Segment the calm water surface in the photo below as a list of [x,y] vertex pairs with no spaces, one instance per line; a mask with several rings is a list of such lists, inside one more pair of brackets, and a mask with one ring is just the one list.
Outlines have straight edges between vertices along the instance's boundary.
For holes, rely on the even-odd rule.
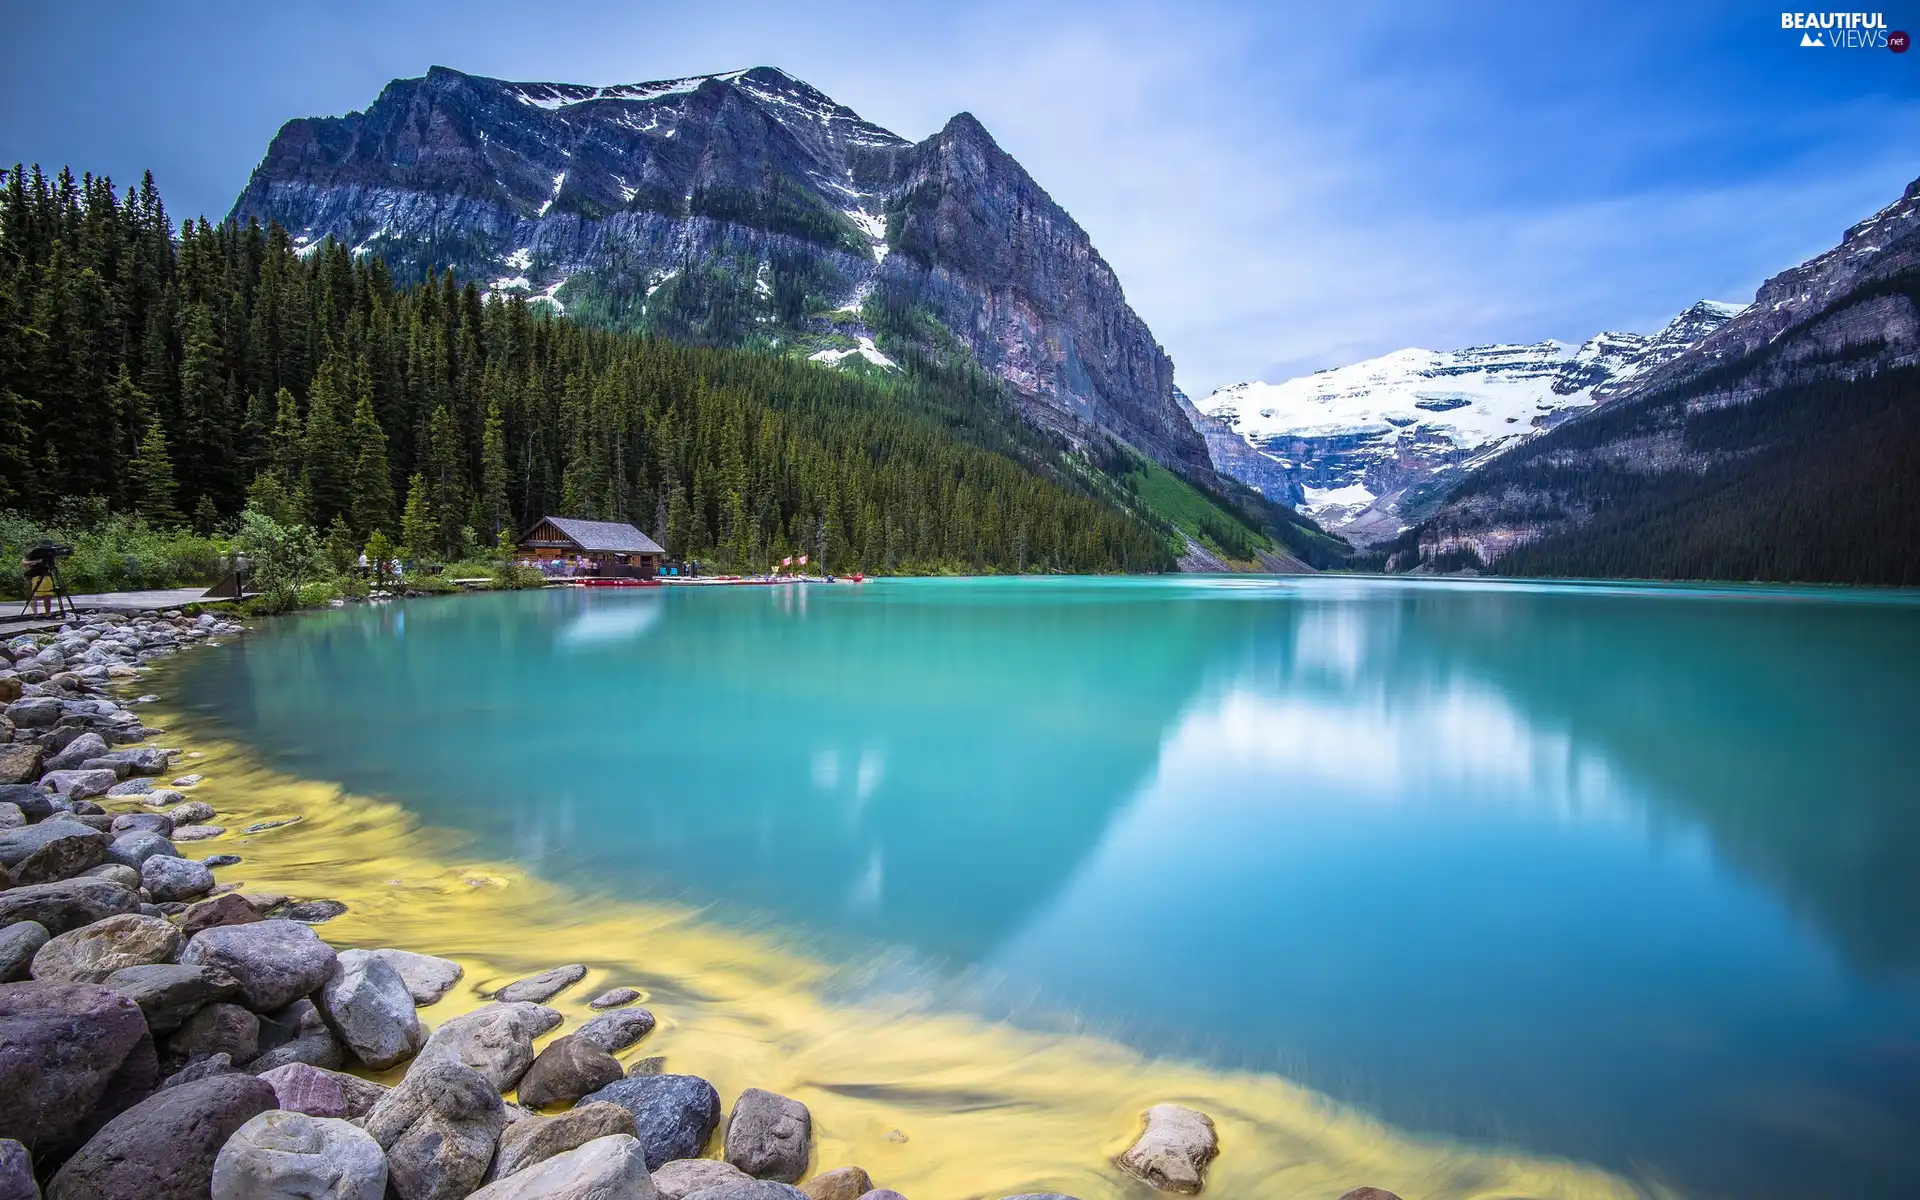
[[1901,595],[1314,579],[906,581],[851,587],[559,591],[363,607],[292,620],[186,663],[183,700],[282,769],[393,799],[551,877],[597,892],[708,905],[714,919],[778,929],[805,952],[863,964],[861,987],[929,989],[950,1003],[1044,1027],[1067,1021],[1154,1052],[1283,1073],[1408,1129],[1582,1159],[1699,1196],[1909,1196],[1920,1162],[1920,603]]

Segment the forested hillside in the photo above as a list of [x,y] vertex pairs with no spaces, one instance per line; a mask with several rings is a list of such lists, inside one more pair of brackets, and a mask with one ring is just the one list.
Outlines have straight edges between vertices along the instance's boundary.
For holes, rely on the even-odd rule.
[[252,504],[289,513],[340,540],[385,530],[450,559],[543,512],[629,520],[664,540],[671,553],[747,570],[788,552],[820,550],[837,570],[1167,570],[1175,564],[1164,535],[1074,483],[1058,444],[1014,418],[986,381],[923,371],[888,380],[866,379],[782,358],[586,329],[514,299],[489,301],[445,274],[417,287],[398,287],[381,261],[331,242],[297,252],[280,228],[190,221],[175,234],[151,179],[119,196],[110,181],[14,169],[0,191],[0,506],[47,514],[71,497],[99,497],[115,510],[211,529]]

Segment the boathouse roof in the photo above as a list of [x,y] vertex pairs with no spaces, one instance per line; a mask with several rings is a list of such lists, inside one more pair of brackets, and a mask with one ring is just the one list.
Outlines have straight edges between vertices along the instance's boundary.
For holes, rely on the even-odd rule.
[[548,516],[543,518],[520,541],[525,545],[535,539],[544,526],[550,526],[583,551],[652,554],[665,554],[664,549],[631,524]]

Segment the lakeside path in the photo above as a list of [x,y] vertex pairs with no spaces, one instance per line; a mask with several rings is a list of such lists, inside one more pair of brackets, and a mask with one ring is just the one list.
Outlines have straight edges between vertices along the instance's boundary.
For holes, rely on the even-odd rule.
[[[923,1200],[1055,1191],[1089,1200],[1135,1200],[1154,1193],[1118,1172],[1111,1160],[1138,1135],[1141,1113],[1153,1104],[1182,1103],[1212,1115],[1222,1151],[1207,1173],[1208,1196],[1334,1198],[1365,1182],[1416,1200],[1533,1196],[1552,1200],[1645,1195],[1626,1181],[1580,1164],[1486,1152],[1400,1133],[1272,1074],[1215,1072],[1196,1065],[1152,1060],[1097,1037],[1036,1033],[900,998],[883,1003],[830,1003],[822,997],[836,969],[788,950],[771,937],[727,929],[686,908],[604,900],[557,887],[514,866],[477,855],[468,838],[422,825],[402,806],[274,772],[191,717],[175,659],[163,661],[131,687],[164,697],[137,710],[187,756],[175,766],[204,776],[189,795],[212,806],[228,833],[182,850],[193,856],[238,855],[217,877],[244,892],[341,901],[346,911],[313,927],[335,949],[392,947],[454,959],[466,972],[444,998],[418,1011],[428,1029],[489,1003],[486,993],[523,976],[565,963],[585,964],[586,978],[546,1002],[565,1019],[535,1046],[576,1030],[591,1013],[586,1002],[610,987],[633,987],[659,1021],[654,1033],[616,1055],[624,1068],[660,1056],[667,1072],[701,1076],[731,1105],[746,1088],[765,1088],[805,1102],[812,1114],[811,1174],[857,1163],[881,1186]],[[133,797],[102,797],[109,814],[144,812]],[[392,1084],[407,1074],[404,1065],[366,1076]]]

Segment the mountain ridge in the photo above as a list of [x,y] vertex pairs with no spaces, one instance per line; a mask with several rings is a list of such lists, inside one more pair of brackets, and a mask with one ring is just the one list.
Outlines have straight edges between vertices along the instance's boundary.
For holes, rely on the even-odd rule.
[[1677,357],[1741,311],[1743,306],[1698,300],[1653,334],[1605,331],[1581,342],[1498,343],[1439,352],[1413,347],[1274,384],[1251,382],[1223,387],[1193,407],[1217,468],[1314,517],[1331,530],[1363,543],[1392,538],[1441,498],[1449,486],[1497,456],[1585,409],[1630,391],[1637,378]]

